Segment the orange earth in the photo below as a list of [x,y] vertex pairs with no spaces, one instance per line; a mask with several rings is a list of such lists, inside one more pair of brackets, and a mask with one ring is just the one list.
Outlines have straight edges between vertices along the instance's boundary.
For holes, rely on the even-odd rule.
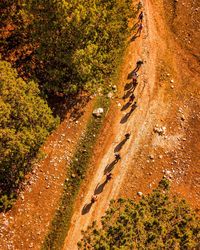
[[[173,193],[186,199],[193,208],[200,208],[200,112],[200,69],[199,58],[200,46],[199,39],[200,21],[199,16],[200,4],[198,0],[177,1],[171,0],[143,0],[143,8],[145,13],[143,30],[141,36],[134,39],[130,38],[121,68],[117,95],[113,98],[111,107],[97,142],[86,178],[77,197],[69,231],[65,241],[64,250],[77,250],[77,243],[81,238],[81,230],[85,230],[95,219],[98,223],[108,206],[111,199],[121,197],[139,199],[137,192],[148,193],[156,186],[164,174],[171,180]],[[93,107],[92,99],[85,107],[83,115],[74,121],[69,117],[71,112],[67,113],[65,118],[58,129],[51,135],[44,147],[46,158],[37,164],[33,172],[30,176],[25,190],[11,211],[0,215],[0,249],[40,249],[43,240],[48,231],[48,227],[54,214],[61,193],[66,171],[66,166],[70,161],[70,157],[75,149],[77,140],[83,132],[87,121]],[[134,91],[137,107],[131,114],[128,102],[130,93],[129,89],[131,80],[127,78],[135,67],[136,61],[141,58],[145,62],[139,70],[139,82]],[[105,185],[105,172],[111,169],[113,173],[113,179]],[[122,158],[117,164],[113,164],[114,158],[114,151],[119,151]],[[93,193],[98,195],[98,201],[91,206],[90,199]],[[124,140],[124,135],[128,132],[132,133],[130,139]],[[76,109],[81,109],[81,103]],[[126,99],[121,98],[125,95]]]

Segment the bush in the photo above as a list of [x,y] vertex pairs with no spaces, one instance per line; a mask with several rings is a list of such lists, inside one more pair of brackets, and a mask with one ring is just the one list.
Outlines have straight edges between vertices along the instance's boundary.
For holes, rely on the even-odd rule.
[[121,199],[111,202],[110,207],[106,212],[106,214],[102,219],[102,228],[98,227],[95,222],[83,233],[83,239],[78,243],[79,249],[128,249],[190,249],[194,249],[200,241],[200,222],[199,218],[195,212],[191,210],[184,200],[180,200],[175,197],[170,197],[168,189],[169,183],[167,179],[163,179],[160,183],[157,189],[150,194],[140,200],[138,204],[131,200]]
[[[129,30],[128,25],[129,18],[133,17],[135,13],[133,9],[131,0],[111,0],[107,1],[103,0],[91,0],[67,1],[53,0],[45,1],[41,0],[35,1],[31,0],[29,1],[2,3],[2,15],[0,20],[7,31],[3,37],[3,56],[13,62],[13,64],[20,72],[24,76],[35,76],[38,80],[42,89],[46,91],[55,93],[61,92],[66,94],[76,92],[82,89],[97,89],[106,79],[110,80],[112,75],[115,71],[117,64],[117,60],[123,50],[126,38]],[[12,28],[12,32],[8,32],[8,23]]]
[[36,156],[38,150],[52,129],[54,129],[58,121],[57,119],[53,118],[52,113],[45,101],[40,97],[40,93],[37,84],[32,81],[27,83],[17,76],[16,70],[12,69],[10,64],[4,61],[0,61],[0,143],[0,198],[1,196],[0,208],[3,208],[3,204],[7,203],[7,199],[13,199],[13,191],[17,189],[25,174],[29,171],[32,158]]

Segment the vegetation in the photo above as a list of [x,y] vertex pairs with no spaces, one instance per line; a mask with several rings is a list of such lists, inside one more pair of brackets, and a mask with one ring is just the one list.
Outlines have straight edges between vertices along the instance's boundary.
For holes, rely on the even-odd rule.
[[129,18],[133,16],[135,12],[131,6],[132,0],[73,0],[68,1],[52,0],[47,1],[41,0],[26,0],[18,1],[3,1],[1,4],[2,14],[1,21],[4,28],[2,34],[2,38],[3,58],[7,58],[18,70],[22,76],[37,78],[42,89],[48,92],[74,93],[82,89],[95,89],[100,85],[105,83],[105,79],[109,80],[115,70],[117,59],[124,47],[124,43],[129,30],[128,25]]
[[71,217],[73,213],[73,207],[77,193],[78,193],[79,189],[86,172],[93,150],[93,147],[95,143],[106,113],[108,109],[109,105],[109,99],[103,96],[97,100],[95,107],[103,107],[105,112],[102,117],[98,118],[91,117],[89,122],[85,133],[83,137],[80,141],[69,169],[67,174],[68,178],[66,179],[65,184],[64,191],[61,199],[59,208],[57,211],[52,223],[49,234],[47,236],[43,245],[42,249],[61,249],[65,239],[67,232],[69,228]]
[[200,221],[198,216],[189,207],[184,200],[180,200],[176,197],[171,197],[168,190],[169,184],[168,179],[163,179],[159,184],[157,189],[147,196],[143,196],[139,203],[135,203],[133,200],[127,199],[120,199],[116,201],[112,200],[110,206],[102,220],[102,227],[99,229],[95,222],[89,227],[87,231],[83,232],[83,240],[78,244],[80,249],[128,249],[126,250],[135,249],[194,249],[200,243]]
[[67,1],[55,0],[2,0],[0,4],[1,12],[0,20],[1,24],[0,41],[2,59],[1,63],[0,122],[0,193],[0,209],[9,209],[14,198],[24,176],[30,169],[31,161],[36,155],[40,147],[51,130],[55,128],[57,120],[52,117],[51,111],[48,107],[45,98],[49,99],[54,95],[65,95],[76,94],[82,90],[98,91],[100,87],[105,90],[107,81],[111,86],[111,81],[118,65],[118,59],[122,53],[129,30],[128,25],[129,18],[133,17],[137,10],[133,8],[131,0],[71,0]]
[[21,78],[18,77],[17,73],[8,62],[0,61],[0,142],[0,197],[1,195],[0,204],[0,209],[9,209],[16,195],[15,191],[19,186],[20,182],[23,178],[25,173],[30,169],[30,163],[48,134],[56,127],[57,120],[53,118],[52,113],[45,102],[39,95],[39,90],[37,84],[32,81],[27,83]]

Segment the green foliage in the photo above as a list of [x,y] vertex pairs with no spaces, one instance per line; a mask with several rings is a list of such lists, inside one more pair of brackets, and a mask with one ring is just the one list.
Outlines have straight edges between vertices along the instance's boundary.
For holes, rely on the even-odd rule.
[[[1,20],[5,26],[9,23],[13,28],[12,32],[8,32],[7,36],[3,36],[3,56],[13,62],[22,75],[36,77],[43,89],[49,92],[58,92],[69,93],[76,92],[81,89],[93,89],[104,83],[106,79],[109,81],[117,66],[117,60],[123,50],[128,32],[128,21],[134,14],[131,0],[111,0],[107,1],[103,0],[72,0],[68,1],[52,0],[47,1],[41,0],[24,0],[20,1],[12,1],[9,3],[2,3],[3,14]],[[13,53],[16,58],[13,59]],[[12,14],[9,14],[10,9]]]
[[[7,202],[7,199],[13,199],[14,195],[13,193],[19,185],[25,174],[30,169],[30,163],[47,136],[55,127],[57,123],[57,120],[53,118],[52,113],[43,99],[39,95],[39,90],[36,84],[32,81],[27,84],[25,81],[18,77],[16,70],[12,69],[10,64],[4,61],[0,61],[0,143],[0,196],[2,197],[0,201],[0,209],[2,209]],[[5,207],[9,207],[6,204]]]
[[82,241],[78,243],[80,249],[128,249],[190,249],[194,249],[200,241],[200,221],[198,216],[189,207],[184,200],[180,200],[174,197],[170,197],[168,189],[169,185],[168,180],[163,179],[160,183],[157,189],[150,194],[140,200],[138,204],[131,200],[124,199],[120,199],[116,201],[112,201],[108,210],[107,209],[106,214],[102,219],[102,227],[99,229],[95,222],[84,232]]

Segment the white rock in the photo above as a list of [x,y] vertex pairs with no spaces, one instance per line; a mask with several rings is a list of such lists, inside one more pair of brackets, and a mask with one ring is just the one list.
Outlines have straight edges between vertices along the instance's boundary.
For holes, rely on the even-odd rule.
[[104,111],[104,109],[102,108],[98,108],[93,111],[93,115],[96,117],[101,117],[101,116]]
[[109,97],[107,98],[112,98],[113,97],[113,93],[111,92],[109,92],[107,96]]

